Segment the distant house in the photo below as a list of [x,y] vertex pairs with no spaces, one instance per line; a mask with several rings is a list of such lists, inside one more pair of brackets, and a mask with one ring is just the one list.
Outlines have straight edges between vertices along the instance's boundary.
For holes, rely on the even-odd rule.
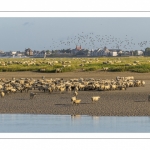
[[13,51],[12,53],[11,51],[11,55],[16,55],[17,52]]
[[101,55],[104,56],[109,56],[110,55],[110,51],[106,48],[108,47],[104,47],[102,51],[101,50]]
[[29,48],[27,49],[25,49],[25,55],[29,56],[33,56],[33,51]]
[[79,50],[76,54],[76,56],[91,56],[91,52],[89,50],[85,49],[83,49]]
[[80,46],[78,46],[76,44],[76,50],[81,50],[82,49],[80,44]]
[[142,50],[137,50],[137,55],[140,56],[144,54]]
[[76,48],[71,51],[71,52],[73,55],[77,55],[75,54],[82,50],[81,45],[79,46],[76,45]]
[[110,51],[110,56],[117,56],[119,54],[115,51]]
[[109,49],[106,47],[102,48],[104,49],[100,49],[100,48],[96,50],[91,50],[91,56],[119,56],[117,55],[121,56],[122,52],[122,50],[120,49]]
[[14,52],[10,51],[9,52],[5,52],[5,55],[8,56],[15,56],[17,52],[13,51]]
[[40,51],[38,50],[33,50],[33,55],[37,55]]
[[130,56],[130,54],[131,56],[130,51],[122,51],[122,56]]
[[109,49],[110,53],[110,56],[121,56],[122,52],[122,50],[120,49]]
[[100,48],[96,50],[91,50],[91,56],[102,56],[102,50]]
[[2,56],[6,54],[4,52],[0,50],[0,56]]
[[46,51],[44,50],[42,51],[41,51],[35,55],[33,56],[36,57],[41,58],[45,58],[46,56]]
[[21,57],[22,57],[22,54],[21,53],[17,53],[16,56]]
[[120,51],[117,51],[118,56],[122,56],[122,52],[123,54],[122,50],[118,50]]

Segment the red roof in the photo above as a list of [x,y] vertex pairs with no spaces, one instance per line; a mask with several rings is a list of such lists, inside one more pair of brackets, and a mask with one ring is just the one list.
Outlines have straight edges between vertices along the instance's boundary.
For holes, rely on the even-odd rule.
[[82,49],[81,46],[80,44],[80,46],[76,46],[76,50],[81,50]]

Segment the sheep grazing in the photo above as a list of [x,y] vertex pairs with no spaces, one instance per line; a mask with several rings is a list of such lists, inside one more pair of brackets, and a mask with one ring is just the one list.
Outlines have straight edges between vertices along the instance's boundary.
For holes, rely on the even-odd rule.
[[107,67],[102,67],[103,71],[106,71],[110,68]]
[[69,92],[71,92],[71,86],[68,86],[67,88],[66,86],[66,90]]
[[78,104],[82,101],[80,99],[76,99],[76,96],[73,96],[71,99],[72,104]]
[[46,70],[47,69],[42,69],[44,68],[40,69],[40,72],[45,72]]
[[10,90],[11,92],[16,93],[17,90],[15,88],[11,88]]
[[0,93],[0,94],[2,98],[6,95],[5,94],[2,90]]
[[67,87],[60,87],[59,89],[60,93],[61,93],[65,92],[66,88]]
[[141,80],[141,86],[145,86],[145,81]]
[[76,100],[76,96],[73,96],[71,99],[72,102]]
[[38,94],[36,93],[35,93],[31,92],[30,95],[30,99],[32,99]]
[[74,95],[77,96],[78,94],[77,90],[76,92],[75,90]]
[[94,96],[91,98],[93,103],[94,102],[95,102],[99,100],[100,96]]
[[79,99],[77,101],[77,99],[73,101],[73,104],[78,104],[82,101]]
[[56,68],[55,72],[58,73],[62,72],[62,68]]

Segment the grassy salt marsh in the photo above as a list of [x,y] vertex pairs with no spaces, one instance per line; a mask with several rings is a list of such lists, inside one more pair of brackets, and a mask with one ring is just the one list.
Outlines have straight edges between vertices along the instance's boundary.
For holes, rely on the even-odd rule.
[[0,72],[9,72],[24,71],[43,72],[51,73],[55,72],[57,68],[61,68],[63,73],[64,72],[81,71],[99,71],[103,70],[103,67],[108,67],[107,71],[112,72],[125,72],[125,71],[142,73],[146,73],[150,72],[150,58],[148,57],[144,57],[136,56],[134,57],[89,57],[75,58],[77,57],[71,58],[1,58],[0,61]]

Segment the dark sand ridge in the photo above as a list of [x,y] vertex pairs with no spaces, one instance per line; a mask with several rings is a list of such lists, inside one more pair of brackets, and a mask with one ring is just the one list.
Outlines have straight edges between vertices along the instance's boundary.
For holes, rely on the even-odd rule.
[[[129,88],[125,91],[115,90],[117,91],[79,91],[78,99],[81,99],[81,104],[77,105],[73,105],[71,102],[72,93],[65,92],[64,94],[60,94],[57,92],[50,94],[37,91],[39,95],[32,100],[29,99],[29,93],[19,93],[6,95],[4,98],[0,98],[0,113],[11,113],[20,114],[24,113],[33,114],[55,114],[78,115],[92,115],[97,116],[95,115],[104,116],[150,116],[150,102],[148,102],[148,94],[150,94],[150,73],[142,73],[120,72],[102,72],[96,71],[98,72],[86,72],[52,73],[46,73],[24,72],[0,72],[0,78],[4,78],[11,79],[12,77],[19,78],[27,78],[25,77],[32,78],[30,77],[37,79],[43,76],[46,78],[62,78],[66,79],[75,78],[89,78],[110,79],[114,79],[118,76],[133,76],[137,79],[145,80],[146,84],[145,87],[139,87]],[[93,96],[99,96],[101,97],[99,101],[95,103],[92,103],[91,98]]]

